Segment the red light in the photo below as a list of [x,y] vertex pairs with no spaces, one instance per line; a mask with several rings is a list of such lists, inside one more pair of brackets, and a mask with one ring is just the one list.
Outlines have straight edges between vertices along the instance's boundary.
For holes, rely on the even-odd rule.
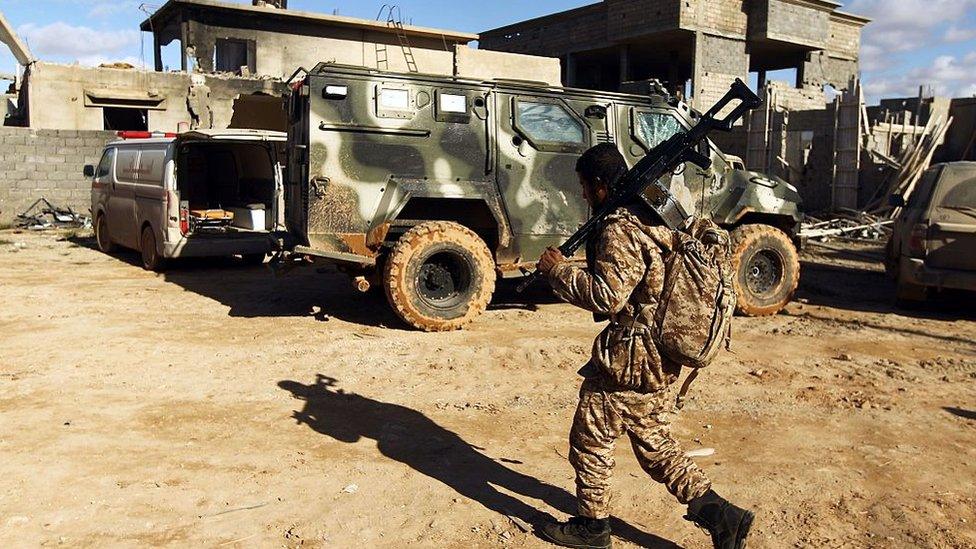
[[181,201],[180,204],[179,216],[180,230],[182,235],[186,236],[189,231],[189,203],[186,201]]
[[177,134],[172,132],[166,132],[132,131],[117,131],[117,136],[123,139],[138,139],[161,138],[173,138],[177,137]]

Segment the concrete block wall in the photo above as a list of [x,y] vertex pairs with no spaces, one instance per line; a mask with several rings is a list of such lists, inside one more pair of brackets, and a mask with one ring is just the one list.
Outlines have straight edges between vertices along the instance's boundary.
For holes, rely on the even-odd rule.
[[611,40],[621,40],[629,38],[645,36],[650,33],[659,32],[676,28],[680,25],[681,6],[685,3],[677,0],[606,0],[607,18],[606,24],[608,34]]
[[696,72],[694,77],[693,106],[702,111],[710,109],[712,105],[724,97],[735,78],[748,79],[749,56],[747,52],[747,45],[745,41],[698,33]]
[[33,202],[42,196],[57,206],[69,206],[77,212],[87,214],[90,208],[90,181],[83,176],[83,167],[87,164],[98,164],[105,143],[117,139],[115,132],[60,130],[35,130],[24,128],[0,127],[0,224],[9,224]]
[[829,21],[829,44],[828,49],[832,55],[837,56],[845,57],[849,59],[858,59],[860,48],[861,26],[852,22],[833,17]]
[[692,30],[700,29],[734,36],[745,37],[748,29],[749,21],[749,14],[748,3],[744,0],[698,0],[681,2],[681,27]]
[[796,3],[779,0],[765,0],[753,4],[753,10],[754,18],[751,33],[754,38],[763,38],[795,43],[821,49],[827,47],[827,38],[829,31],[829,13],[821,10]]
[[517,53],[559,57],[568,52],[581,51],[604,45],[608,41],[607,28],[607,8],[605,4],[599,3],[561,13],[552,17],[546,17],[528,21],[482,34],[479,47],[488,50],[496,50]]

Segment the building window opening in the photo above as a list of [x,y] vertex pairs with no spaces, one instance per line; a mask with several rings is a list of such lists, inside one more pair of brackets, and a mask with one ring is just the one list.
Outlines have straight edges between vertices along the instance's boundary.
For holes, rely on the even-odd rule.
[[103,129],[113,131],[148,131],[148,111],[144,109],[113,107],[103,107]]
[[256,66],[252,55],[249,55],[253,41],[238,39],[217,39],[215,51],[215,68],[217,72],[226,72],[238,75],[249,75],[256,73]]

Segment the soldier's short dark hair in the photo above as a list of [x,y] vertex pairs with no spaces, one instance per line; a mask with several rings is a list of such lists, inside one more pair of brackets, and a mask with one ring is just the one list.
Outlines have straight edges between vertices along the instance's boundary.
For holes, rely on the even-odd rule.
[[594,184],[598,181],[606,184],[611,195],[617,191],[615,187],[620,177],[627,171],[628,167],[624,158],[615,145],[611,143],[601,143],[585,151],[577,161],[576,170],[587,183]]

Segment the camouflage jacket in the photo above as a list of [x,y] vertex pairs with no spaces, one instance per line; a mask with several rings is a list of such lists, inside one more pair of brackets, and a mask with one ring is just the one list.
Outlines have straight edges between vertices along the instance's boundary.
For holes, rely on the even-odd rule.
[[599,315],[609,315],[610,323],[596,339],[593,346],[591,362],[599,373],[599,380],[607,390],[633,390],[648,393],[665,389],[679,377],[681,367],[661,358],[654,343],[650,329],[665,280],[665,255],[670,251],[672,232],[664,226],[652,224],[638,208],[621,208],[608,217],[591,248],[594,255],[585,269],[567,262],[557,265],[549,274],[550,283],[556,294],[565,301]]

